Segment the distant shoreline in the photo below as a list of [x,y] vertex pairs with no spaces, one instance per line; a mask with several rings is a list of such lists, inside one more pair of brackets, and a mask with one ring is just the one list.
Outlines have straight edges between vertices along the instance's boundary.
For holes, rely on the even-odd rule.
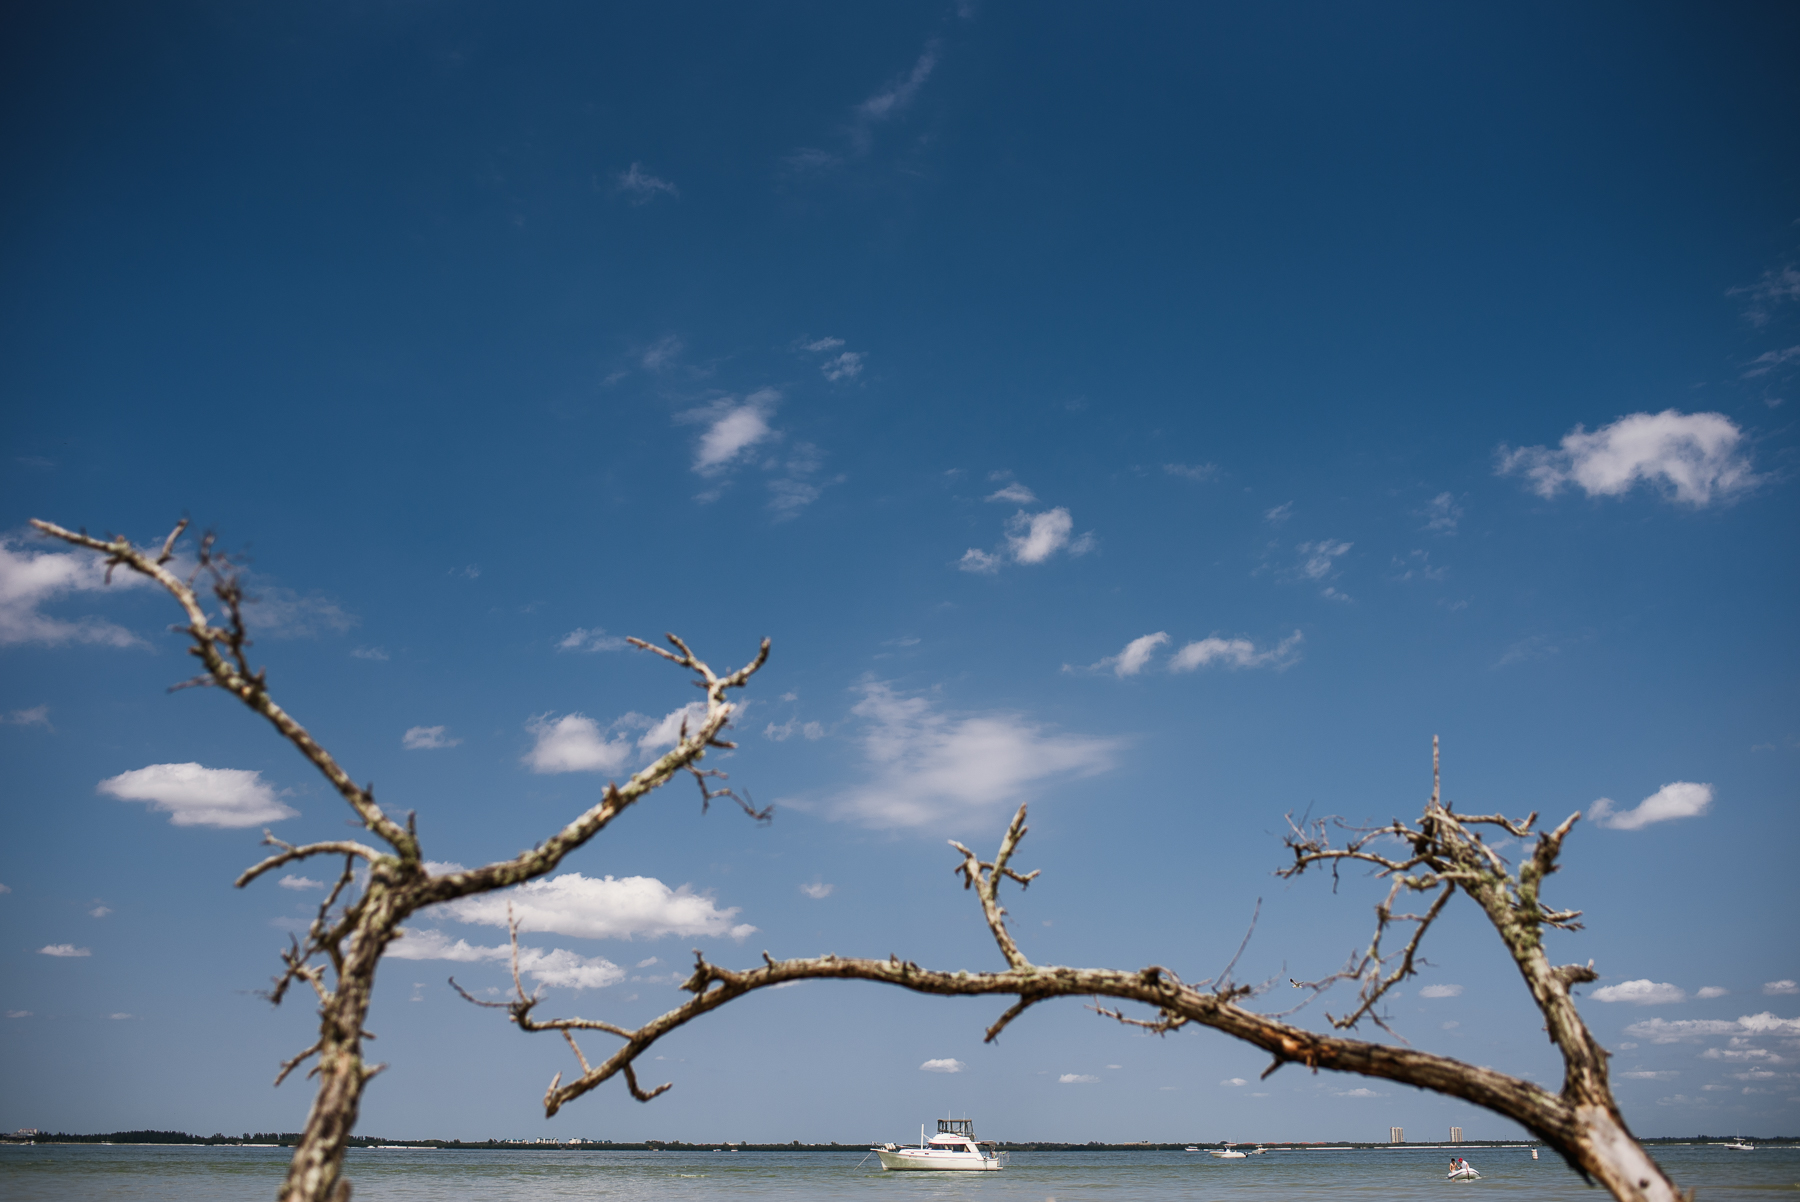
[[[352,1137],[348,1147],[360,1150],[413,1150],[480,1151],[503,1150],[564,1151],[800,1152],[862,1153],[881,1140],[864,1143],[732,1143],[724,1141],[657,1141],[626,1142],[580,1139],[575,1141],[543,1139],[483,1140],[396,1139],[381,1137]],[[45,1133],[0,1135],[0,1144],[19,1146],[72,1145],[250,1147],[290,1147],[299,1141],[296,1133],[258,1133],[249,1137],[199,1136],[173,1131],[134,1131],[92,1135]],[[1261,1146],[1271,1152],[1334,1151],[1452,1151],[1468,1149],[1521,1149],[1546,1147],[1540,1141],[1516,1140],[1465,1140],[1458,1143],[1402,1143],[1349,1141],[1233,1140],[1233,1145],[1242,1148]],[[1015,1141],[996,1141],[998,1147],[1011,1151],[1179,1152],[1188,1147],[1211,1148],[1222,1146],[1219,1141],[1105,1143],[1101,1142]],[[1696,1135],[1642,1139],[1642,1144],[1652,1147],[1722,1143],[1738,1136]],[[1746,1143],[1771,1147],[1800,1145],[1800,1136],[1780,1137],[1743,1137]]]

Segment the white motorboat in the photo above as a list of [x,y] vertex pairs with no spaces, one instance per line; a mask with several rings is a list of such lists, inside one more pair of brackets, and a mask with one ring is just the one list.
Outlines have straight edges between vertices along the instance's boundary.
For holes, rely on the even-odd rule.
[[972,1120],[937,1119],[937,1133],[927,1140],[922,1126],[919,1146],[900,1146],[892,1143],[872,1148],[885,1171],[995,1171],[1004,1168],[1009,1158],[1007,1153],[996,1151],[994,1141],[976,1141]]
[[1739,1135],[1731,1141],[1725,1142],[1719,1145],[1729,1150],[1747,1152],[1756,1150],[1756,1146],[1746,1141]]
[[1182,1150],[1186,1153],[1197,1153],[1202,1150],[1196,1146],[1187,1146]]
[[1236,1150],[1231,1142],[1226,1142],[1218,1149],[1209,1151],[1213,1157],[1223,1159],[1245,1159],[1249,1155],[1245,1152]]

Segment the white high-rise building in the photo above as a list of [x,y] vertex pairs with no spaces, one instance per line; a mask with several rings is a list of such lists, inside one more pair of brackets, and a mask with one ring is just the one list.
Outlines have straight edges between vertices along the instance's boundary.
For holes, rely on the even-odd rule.
[[1390,1143],[1399,1144],[1405,1142],[1403,1128],[1398,1126],[1394,1126],[1390,1128]]
[[1450,1126],[1449,1142],[1454,1143],[1459,1143],[1463,1142],[1463,1129],[1459,1126]]

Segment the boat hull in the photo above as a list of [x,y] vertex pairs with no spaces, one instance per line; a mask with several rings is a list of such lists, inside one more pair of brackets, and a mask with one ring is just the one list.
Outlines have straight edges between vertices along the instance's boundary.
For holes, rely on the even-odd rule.
[[893,1171],[946,1171],[957,1172],[980,1171],[996,1171],[1004,1166],[1001,1157],[984,1157],[966,1154],[953,1154],[935,1153],[923,1155],[911,1150],[891,1151],[877,1148],[876,1153],[884,1170]]

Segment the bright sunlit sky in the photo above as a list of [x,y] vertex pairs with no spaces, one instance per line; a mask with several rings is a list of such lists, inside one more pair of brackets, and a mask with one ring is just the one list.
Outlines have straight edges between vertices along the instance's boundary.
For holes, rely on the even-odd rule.
[[[653,755],[693,688],[621,638],[677,631],[720,667],[774,641],[720,768],[776,816],[763,827],[677,783],[620,821],[521,902],[528,977],[549,989],[544,1011],[636,1024],[673,1005],[693,947],[730,966],[829,951],[980,970],[1002,966],[946,839],[991,851],[1019,802],[1033,815],[1019,864],[1044,875],[1007,904],[1035,962],[1219,973],[1262,908],[1239,971],[1276,1011],[1368,937],[1374,882],[1278,881],[1284,815],[1417,816],[1440,734],[1447,795],[1463,809],[1585,814],[1549,896],[1586,914],[1553,954],[1597,965],[1581,1009],[1609,1049],[1624,1112],[1639,1134],[1800,1134],[1795,473],[1800,445],[1800,14],[1783,5],[1029,5],[974,1],[882,5],[10,4],[0,18],[1,739],[7,836],[0,845],[0,1128],[297,1131],[310,1084],[269,1085],[279,1061],[310,1043],[311,1007],[258,998],[331,864],[232,889],[267,826],[290,841],[340,837],[349,812],[289,746],[224,694],[164,689],[191,674],[170,600],[31,534],[31,517],[157,541],[184,515],[249,557],[258,643],[275,695],[394,811],[414,810],[429,857],[472,866],[536,843]],[[503,903],[418,915],[379,978],[364,1134],[461,1137],[896,1141],[950,1111],[993,1139],[1199,1140],[1513,1136],[1517,1129],[1467,1105],[1382,1083],[1282,1069],[1209,1030],[1152,1038],[1063,1001],[981,1043],[1004,1002],[942,1001],[864,985],[813,983],[743,1000],[666,1040],[642,1072],[675,1088],[646,1106],[613,1082],[545,1122],[539,1098],[569,1052],[453,995],[505,985]],[[1387,1013],[1407,1041],[1554,1084],[1561,1069],[1498,939],[1459,898]]]

